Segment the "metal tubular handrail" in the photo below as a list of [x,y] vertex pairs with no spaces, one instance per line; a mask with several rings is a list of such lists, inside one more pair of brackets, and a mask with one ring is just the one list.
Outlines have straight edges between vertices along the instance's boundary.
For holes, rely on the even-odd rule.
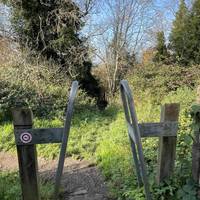
[[66,154],[67,146],[69,135],[71,122],[72,118],[74,103],[77,92],[79,86],[77,81],[75,81],[72,83],[71,92],[70,90],[69,100],[67,105],[67,109],[65,121],[63,133],[63,135],[61,147],[59,159],[58,166],[56,174],[55,183],[55,187],[54,196],[56,200],[59,192],[59,188],[61,183],[61,178],[63,171],[65,158]]
[[135,164],[137,177],[138,181],[138,185],[140,186],[144,185],[144,188],[147,200],[151,200],[151,197],[147,175],[147,171],[145,163],[144,158],[142,147],[141,137],[135,108],[134,104],[134,100],[132,95],[131,90],[126,80],[122,80],[120,83],[120,88],[122,101],[124,109],[125,115],[126,120],[128,128],[128,132],[130,132],[131,128],[134,135],[135,142],[132,138],[129,133],[129,138],[131,142],[131,147]]

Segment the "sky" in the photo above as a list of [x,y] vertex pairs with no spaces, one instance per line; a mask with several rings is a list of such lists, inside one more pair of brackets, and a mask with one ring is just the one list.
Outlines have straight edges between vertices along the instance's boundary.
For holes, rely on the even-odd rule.
[[9,16],[8,18],[9,14],[8,16],[9,10],[7,7],[0,3],[0,32],[2,28],[3,29],[8,29],[9,25],[9,19],[8,21]]
[[[139,54],[141,54],[142,50],[150,47],[155,46],[156,40],[156,33],[159,31],[165,31],[166,41],[168,41],[168,37],[172,26],[172,23],[175,17],[175,14],[178,8],[178,0],[153,0],[153,4],[151,6],[147,11],[146,15],[145,16],[147,22],[148,20],[148,25],[144,25],[146,26],[141,28],[143,28],[144,35],[142,40],[140,44],[138,44],[136,51]],[[83,30],[83,34],[89,36],[91,44],[98,50],[96,51],[102,51],[102,54],[105,54],[104,42],[105,38],[109,37],[108,34],[112,35],[109,31],[109,26],[108,30],[103,36],[99,35],[98,29],[102,28],[97,24],[101,25],[105,23],[104,27],[108,26],[107,21],[107,18],[103,19],[105,14],[106,7],[101,5],[101,3],[99,3],[99,8],[97,14],[93,14],[89,19],[87,24]],[[106,0],[100,0],[97,2],[102,2]],[[96,34],[97,36],[94,35]]]
[[[146,27],[142,27],[145,34],[143,43],[141,43],[141,48],[147,48],[155,45],[156,40],[155,36],[157,31],[161,31],[162,29],[165,33],[166,39],[168,42],[168,38],[172,25],[172,23],[175,17],[175,14],[178,8],[179,0],[151,0],[153,1],[153,3],[148,11],[148,15],[146,15],[147,19],[145,20],[149,21],[153,19],[153,21]],[[100,49],[103,48],[102,43],[102,36],[99,36],[99,32],[100,26],[104,26],[104,22],[106,25],[105,11],[105,7],[102,6],[102,3],[107,0],[97,0],[97,5],[95,8],[95,12],[93,9],[91,15],[87,18],[86,22],[86,26],[84,28],[81,33],[81,35],[85,35],[89,37],[90,38],[90,42],[96,49]],[[3,7],[0,3],[0,26],[9,27],[9,20],[8,16],[9,10],[4,5]],[[190,5],[192,0],[187,0],[188,5]],[[78,2],[83,2],[83,0],[75,0]],[[108,30],[106,34],[111,34]],[[114,2],[116,0],[110,0],[111,2],[113,1]],[[144,0],[139,0],[142,1]]]
[[[172,27],[170,25],[174,18],[174,12],[177,10],[178,0],[155,0],[154,7],[154,9],[157,9],[163,16],[162,15],[162,20],[165,25],[163,27],[164,30],[167,34],[168,29]],[[0,25],[3,25],[7,27],[9,25],[8,21],[8,9],[7,7],[0,4]],[[89,19],[96,22],[101,19],[103,15],[101,17],[101,11],[98,15],[94,15]],[[88,26],[86,26],[84,30],[86,33],[87,34],[88,29],[90,29],[91,24],[91,20],[88,24]],[[76,0],[79,1],[83,1],[81,0]],[[97,5],[99,1],[97,1]],[[104,1],[106,0],[102,0]],[[188,0],[190,1],[192,0]],[[167,23],[167,27],[166,25]],[[169,25],[169,28],[168,27]],[[84,32],[83,33],[84,35]]]

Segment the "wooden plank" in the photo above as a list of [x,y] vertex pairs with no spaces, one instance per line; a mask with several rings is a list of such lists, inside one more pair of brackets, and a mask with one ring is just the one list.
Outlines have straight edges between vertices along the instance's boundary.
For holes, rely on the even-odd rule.
[[[60,143],[62,142],[63,132],[64,128],[52,128],[44,129],[46,128],[42,128],[40,129],[16,129],[15,132],[15,140],[17,145],[26,145],[39,144],[56,143]],[[178,126],[177,122],[165,122],[163,123],[145,123],[139,124],[140,131],[141,135],[141,137],[150,137],[171,136],[176,136]],[[26,143],[23,142],[20,137],[23,133],[27,133],[31,134],[32,139],[30,142]],[[135,139],[133,131],[131,124],[128,124],[129,133],[134,142],[136,140]]]
[[[15,140],[17,145],[24,145],[41,144],[56,143],[60,143],[62,142],[63,132],[63,128],[50,128],[46,129],[42,128],[43,129],[19,129],[15,131]],[[30,142],[26,143],[23,142],[22,136],[24,133],[28,133],[31,135],[32,139]]]
[[[165,137],[160,137],[159,142],[158,164],[157,177],[157,181],[158,185],[160,183],[171,176],[172,175],[175,163],[176,152],[176,148],[177,136],[167,137],[163,136]],[[161,114],[161,122],[176,122],[178,121],[180,106],[181,105],[173,103],[175,104],[166,104],[162,107]]]
[[[141,137],[155,137],[168,136],[168,137],[172,136],[176,136],[178,128],[178,123],[176,122],[162,122],[160,123],[145,123],[139,124],[139,126]],[[129,122],[128,124],[128,127],[129,133],[134,142],[135,140],[134,131],[132,126]]]
[[160,123],[145,123],[139,124],[140,131],[141,135],[141,137],[154,137],[169,136],[176,136],[178,128],[178,123],[176,122],[164,122]]
[[[20,180],[21,180],[22,196],[23,200],[40,200],[39,190],[38,183],[38,172],[37,174],[38,169],[37,156],[36,147],[35,145],[23,146],[18,146],[17,144],[17,150],[19,166]],[[24,129],[28,129],[32,128],[33,123],[32,114],[31,110],[27,109],[14,109],[12,112],[13,118],[13,122],[15,131],[17,130]]]

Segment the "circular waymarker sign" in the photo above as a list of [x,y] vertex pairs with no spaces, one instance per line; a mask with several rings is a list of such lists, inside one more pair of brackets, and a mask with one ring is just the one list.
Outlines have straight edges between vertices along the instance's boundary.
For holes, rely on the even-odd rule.
[[26,144],[31,142],[32,140],[32,135],[30,133],[26,132],[24,134],[23,132],[20,136],[21,143],[22,142]]

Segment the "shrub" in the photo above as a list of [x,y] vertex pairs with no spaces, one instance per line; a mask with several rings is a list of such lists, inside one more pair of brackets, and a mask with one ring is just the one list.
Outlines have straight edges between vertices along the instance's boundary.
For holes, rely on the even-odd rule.
[[[16,59],[11,60],[11,62],[1,66],[0,69],[0,121],[4,121],[11,118],[10,113],[10,108],[21,105],[29,107],[33,110],[35,116],[42,117],[46,117],[55,116],[59,111],[63,112],[66,106],[68,96],[71,84],[69,80],[61,73],[59,71],[58,67],[52,63],[41,61],[38,65],[38,61],[31,61],[27,62],[27,55],[21,55]],[[91,102],[90,98],[86,97],[85,93],[79,90],[78,98],[77,102],[86,104]]]
[[148,96],[149,95],[156,100],[154,101],[159,103],[162,98],[167,94],[172,91],[176,91],[178,88],[183,87],[187,87],[193,89],[199,84],[200,76],[200,68],[198,65],[189,67],[184,67],[173,65],[146,65],[144,66],[136,67],[132,74],[128,77],[129,82],[132,86],[134,92],[140,95],[140,94],[145,92]]
[[37,115],[42,116],[49,114],[50,111],[53,111],[63,106],[67,96],[69,86],[69,82],[65,83],[61,79],[55,65],[50,65],[45,62],[38,64],[35,62],[27,62],[23,56],[19,56],[18,59],[15,59],[5,65],[0,67],[0,114],[1,118],[9,115],[9,109],[20,104],[25,105],[30,107],[34,110]]

